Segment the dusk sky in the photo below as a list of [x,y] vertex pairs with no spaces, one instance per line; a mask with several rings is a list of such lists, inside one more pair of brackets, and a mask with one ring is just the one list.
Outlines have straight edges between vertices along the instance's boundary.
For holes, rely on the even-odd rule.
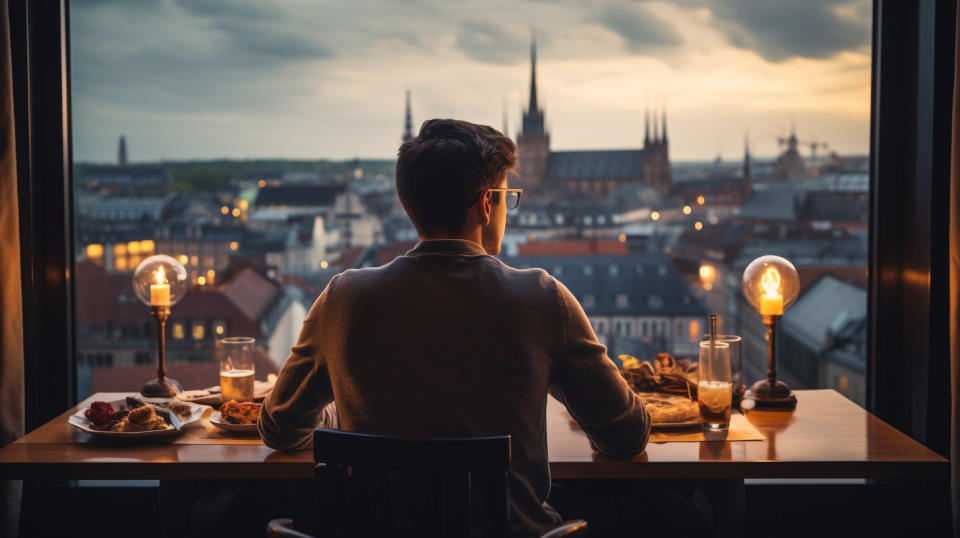
[[506,109],[509,135],[515,138],[529,86],[529,39],[534,28],[538,38],[538,83],[553,150],[642,147],[645,106],[666,104],[673,161],[741,157],[744,133],[749,132],[753,153],[769,157],[778,153],[776,137],[787,134],[793,122],[800,138],[822,140],[840,154],[867,154],[869,133],[871,1],[865,0],[679,0],[672,1],[584,0],[532,1],[488,0],[326,1],[308,0],[75,0],[70,3],[74,159],[78,161],[114,161],[118,135],[126,134],[131,161],[213,158],[394,158],[402,132],[405,89],[411,89],[414,125],[432,117],[454,117],[502,128]]

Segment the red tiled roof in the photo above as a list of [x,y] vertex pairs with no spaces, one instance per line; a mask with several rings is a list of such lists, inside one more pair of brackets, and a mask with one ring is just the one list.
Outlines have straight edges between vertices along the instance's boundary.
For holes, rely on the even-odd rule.
[[572,240],[537,241],[518,245],[518,256],[572,256],[595,255],[629,255],[629,249],[626,243],[615,240],[599,239],[576,239]]
[[259,339],[262,335],[260,325],[255,318],[251,318],[244,312],[220,290],[210,289],[190,290],[179,303],[171,309],[170,323],[178,321],[203,320],[225,320],[228,334],[225,336],[247,336]]
[[[157,365],[148,366],[108,367],[93,368],[91,377],[90,392],[135,392],[140,390],[147,381],[156,377]],[[219,384],[219,363],[212,359],[206,362],[168,362],[168,377],[178,380],[185,390],[202,389]],[[263,348],[257,346],[254,360],[257,380],[265,380],[268,374],[276,374],[278,370]]]
[[76,265],[75,272],[77,281],[76,288],[76,317],[79,322],[92,322],[98,324],[107,321],[150,319],[149,309],[135,296],[130,274],[108,273],[101,267],[91,262],[81,262]]
[[250,268],[244,268],[221,288],[222,293],[239,308],[239,310],[251,320],[259,319],[280,289],[276,284],[256,271]]

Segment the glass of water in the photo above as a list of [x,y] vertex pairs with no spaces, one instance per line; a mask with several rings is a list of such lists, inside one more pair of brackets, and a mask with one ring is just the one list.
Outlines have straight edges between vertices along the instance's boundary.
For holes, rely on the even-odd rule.
[[707,340],[700,342],[698,397],[701,418],[703,427],[709,430],[726,430],[729,426],[732,408],[732,384],[730,362],[730,345],[725,342]]
[[229,337],[218,340],[216,344],[216,352],[220,365],[220,381],[222,401],[235,400],[239,402],[252,401],[253,395],[255,367],[254,362],[254,345],[255,339],[250,337]]

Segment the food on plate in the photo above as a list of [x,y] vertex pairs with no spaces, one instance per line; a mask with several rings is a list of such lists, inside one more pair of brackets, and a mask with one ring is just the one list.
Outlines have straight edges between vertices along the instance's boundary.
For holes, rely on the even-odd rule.
[[256,424],[259,418],[262,404],[251,402],[238,403],[236,400],[230,400],[222,404],[220,411],[224,421],[236,424]]
[[111,427],[111,431],[124,432],[138,432],[171,429],[174,427],[167,423],[162,416],[157,414],[153,405],[145,404],[144,405],[131,409],[124,418]]
[[698,403],[684,396],[652,392],[640,392],[638,394],[651,416],[652,424],[674,424],[695,421],[699,419],[699,407]]
[[689,361],[679,361],[667,353],[659,353],[650,361],[641,362],[635,357],[628,355],[618,355],[624,367],[621,374],[633,390],[639,392],[666,392],[686,396],[691,400],[696,398],[697,383],[698,379],[697,364],[689,364]]
[[108,430],[122,418],[117,410],[114,409],[110,403],[102,401],[93,401],[89,409],[84,412],[85,417],[89,420],[91,429],[101,431]]

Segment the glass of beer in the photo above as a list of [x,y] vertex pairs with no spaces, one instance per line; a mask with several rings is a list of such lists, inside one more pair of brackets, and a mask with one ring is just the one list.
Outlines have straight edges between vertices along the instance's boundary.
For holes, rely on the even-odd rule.
[[220,381],[222,401],[235,400],[239,402],[253,401],[255,367],[254,366],[254,338],[246,337],[227,337],[216,341],[216,352],[220,365]]
[[[742,337],[738,335],[718,334],[715,339],[720,342],[729,344],[730,366],[734,402],[738,402],[742,398],[745,388],[742,377]],[[707,341],[711,338],[708,334],[703,336],[703,340]]]
[[709,430],[726,430],[729,426],[732,407],[732,385],[730,355],[730,345],[725,342],[708,340],[700,342],[698,397],[701,418],[703,427]]

